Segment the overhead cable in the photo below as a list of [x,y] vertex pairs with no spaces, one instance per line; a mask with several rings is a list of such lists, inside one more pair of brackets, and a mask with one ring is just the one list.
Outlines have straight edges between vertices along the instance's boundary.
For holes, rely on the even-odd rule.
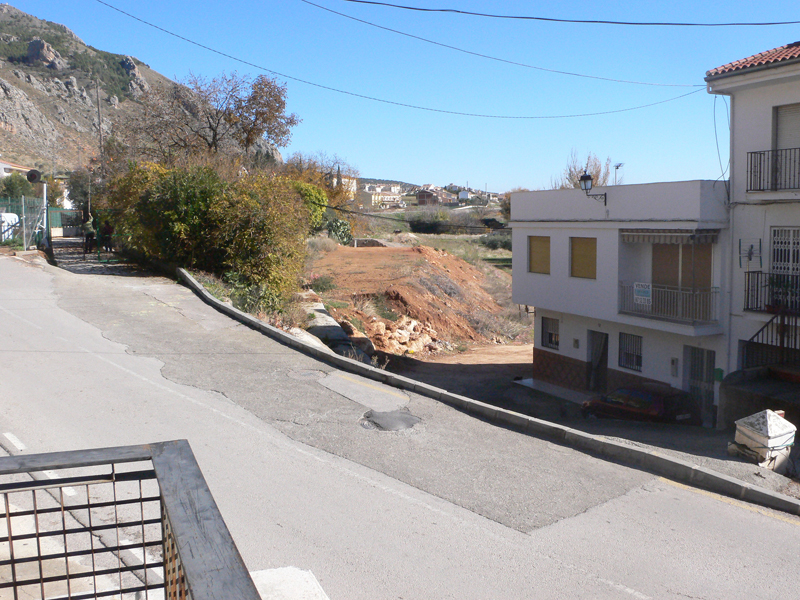
[[95,1],[130,18],[183,41],[232,60],[283,78],[333,92],[376,102],[418,110],[443,114],[479,118],[513,120],[540,120],[574,118],[606,115],[638,110],[673,101],[700,92],[702,88],[677,96],[663,100],[642,105],[606,111],[558,115],[498,115],[463,112],[415,105],[366,95],[340,89],[306,80],[276,71],[215,49],[154,24],[120,9],[102,0]]
[[408,6],[369,0],[343,0],[353,3],[382,6],[406,10],[424,12],[452,13],[464,15],[499,19],[524,20],[577,24],[621,25],[626,26],[659,26],[682,27],[735,27],[758,26],[772,26],[800,24],[800,21],[754,22],[699,23],[691,22],[644,22],[622,21],[591,19],[569,19],[529,16],[507,15],[484,13],[445,8],[427,8]]
[[620,83],[651,86],[672,87],[704,87],[704,84],[673,84],[644,82],[611,78],[577,73],[546,68],[492,56],[464,49],[380,25],[339,12],[307,0],[299,0],[302,2],[320,9],[360,23],[427,43],[486,59],[522,67],[558,74]]

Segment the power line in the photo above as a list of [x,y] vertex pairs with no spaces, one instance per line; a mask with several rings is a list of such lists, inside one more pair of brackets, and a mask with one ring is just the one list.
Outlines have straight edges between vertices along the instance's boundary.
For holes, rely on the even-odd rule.
[[95,1],[130,18],[176,38],[211,52],[238,62],[283,78],[330,91],[363,99],[411,109],[450,115],[492,119],[519,120],[538,120],[574,118],[605,115],[638,110],[673,101],[703,90],[701,88],[672,98],[643,105],[614,110],[575,114],[526,116],[481,114],[455,111],[409,104],[365,95],[320,84],[278,72],[215,49],[185,37],[126,12],[102,0]]
[[704,84],[674,84],[654,83],[610,78],[545,68],[467,50],[383,26],[336,11],[307,0],[299,0],[302,2],[320,9],[360,23],[427,43],[486,59],[531,69],[558,74],[593,79],[612,82],[640,85],[670,87],[704,87]]
[[489,18],[515,20],[525,20],[549,22],[581,24],[621,25],[628,26],[662,26],[685,27],[728,27],[751,26],[770,26],[799,24],[800,21],[760,22],[697,23],[687,22],[639,22],[604,20],[568,19],[527,16],[507,15],[473,12],[456,9],[442,8],[425,8],[408,6],[368,0],[343,0],[347,2],[380,6],[420,12],[429,12],[450,13]]

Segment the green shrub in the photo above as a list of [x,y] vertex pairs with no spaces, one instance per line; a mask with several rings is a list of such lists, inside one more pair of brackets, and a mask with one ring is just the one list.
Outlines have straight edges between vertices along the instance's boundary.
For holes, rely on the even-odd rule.
[[336,288],[335,284],[332,277],[328,275],[322,275],[314,278],[311,284],[312,289],[319,294],[324,293],[331,290]]
[[343,245],[348,245],[352,240],[352,235],[349,222],[335,218],[328,221],[327,226],[328,233],[331,238],[336,240]]
[[328,202],[327,197],[324,191],[315,185],[303,182],[295,181],[294,184],[295,189],[301,196],[309,212],[309,218],[310,226],[313,230],[319,228],[323,223]]
[[510,232],[498,232],[481,236],[480,239],[481,244],[490,249],[494,250],[499,249],[512,250],[512,238]]
[[228,184],[210,167],[171,168],[147,164],[131,166],[128,172],[111,181],[106,198],[116,231],[123,245],[151,259],[177,263],[181,266],[199,268],[218,275],[225,273],[225,281],[232,286],[231,300],[243,310],[275,311],[297,289],[305,257],[305,237],[309,229],[309,211],[290,180],[256,174]]

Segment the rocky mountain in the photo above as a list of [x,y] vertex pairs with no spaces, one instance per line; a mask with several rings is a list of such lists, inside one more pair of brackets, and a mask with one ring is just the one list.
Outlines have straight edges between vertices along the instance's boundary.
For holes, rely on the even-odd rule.
[[[0,153],[3,159],[40,169],[46,174],[66,172],[85,164],[99,153],[100,130],[105,137],[112,132],[116,124],[128,118],[136,118],[143,110],[137,99],[154,86],[171,85],[171,81],[133,57],[105,52],[87,45],[67,27],[29,15],[7,4],[0,4]],[[280,161],[280,154],[272,147],[268,151]]]

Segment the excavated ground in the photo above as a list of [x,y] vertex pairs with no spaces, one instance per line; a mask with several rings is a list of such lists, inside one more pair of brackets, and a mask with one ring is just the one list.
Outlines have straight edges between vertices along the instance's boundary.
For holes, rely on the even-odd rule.
[[[332,314],[346,329],[359,331],[371,339],[376,349],[391,354],[412,354],[422,358],[477,344],[491,344],[502,340],[491,328],[491,324],[503,309],[485,288],[490,284],[510,286],[510,275],[496,269],[490,269],[490,275],[459,258],[426,246],[404,247],[376,247],[354,248],[341,246],[321,255],[313,264],[313,273],[310,277],[311,288],[320,277],[329,278],[334,287],[321,294]],[[487,281],[487,277],[495,278],[494,282]]]

